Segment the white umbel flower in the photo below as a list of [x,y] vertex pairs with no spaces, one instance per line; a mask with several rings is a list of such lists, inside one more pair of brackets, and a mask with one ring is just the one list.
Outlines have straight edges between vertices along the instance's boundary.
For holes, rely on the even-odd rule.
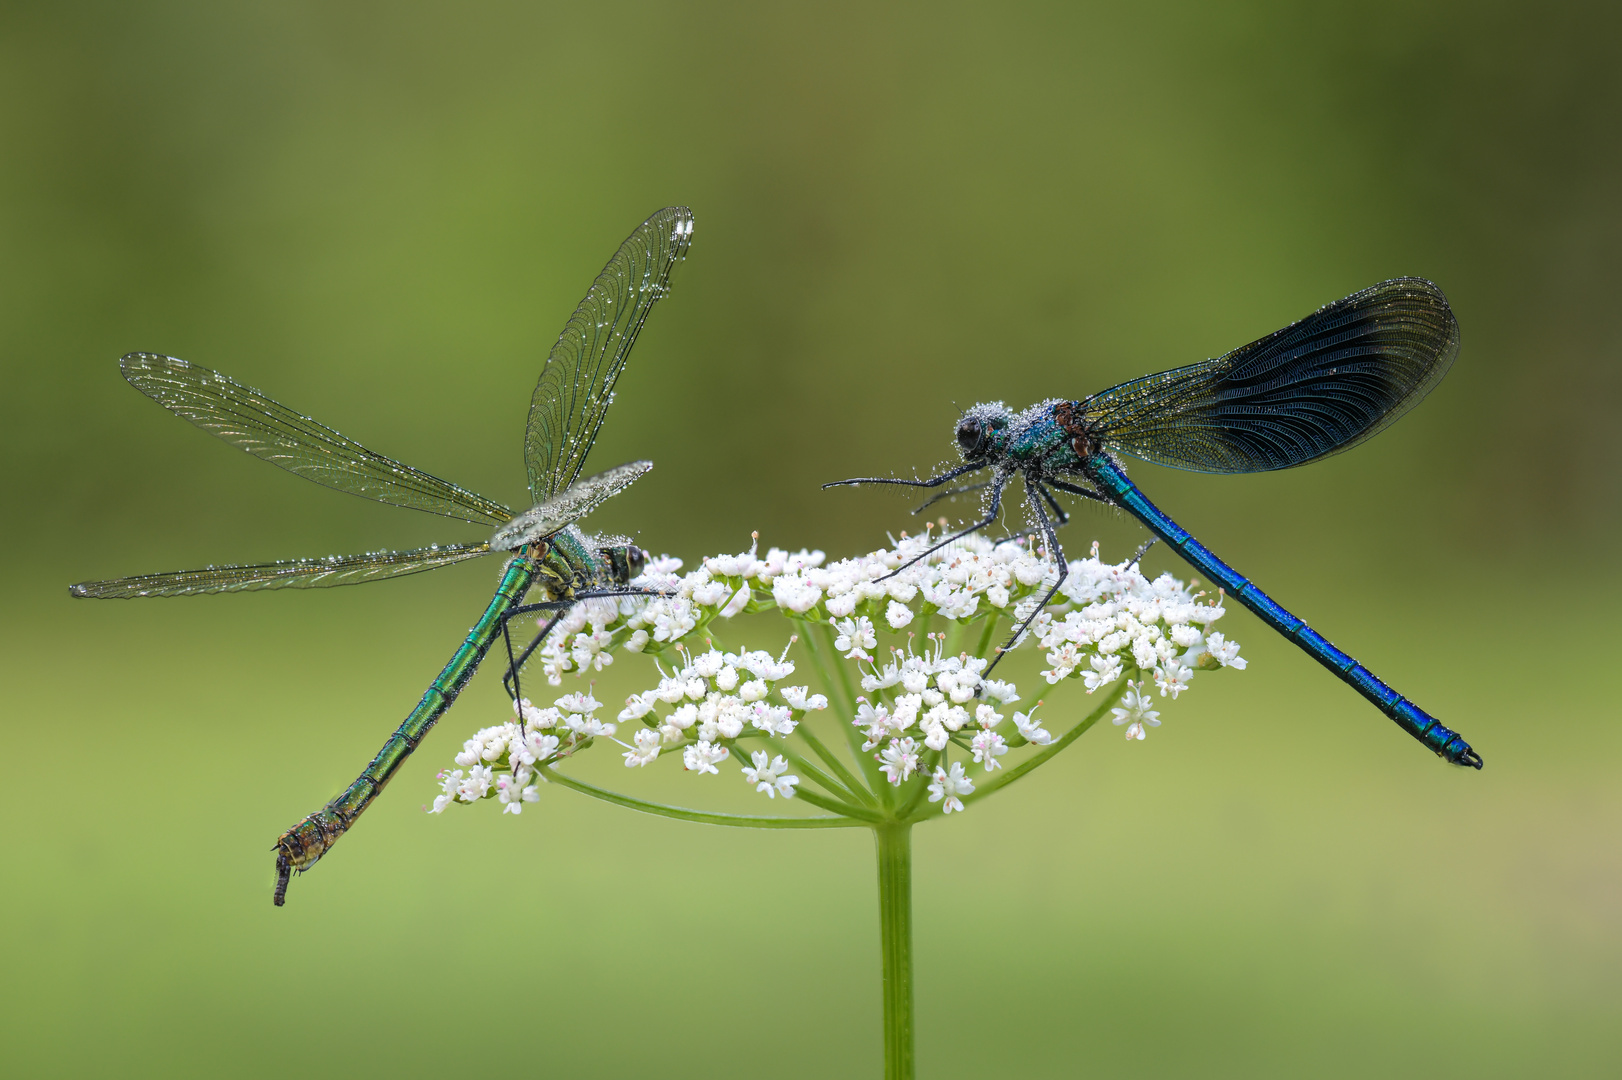
[[[431,812],[487,800],[516,815],[539,794],[535,782],[593,746],[615,742],[628,769],[648,767],[669,751],[691,775],[718,775],[727,758],[748,756],[744,778],[768,797],[808,797],[833,809],[852,798],[874,805],[859,789],[870,781],[898,786],[923,775],[931,801],[956,814],[974,788],[966,762],[944,760],[959,747],[985,770],[1023,774],[1017,763],[1060,742],[1032,714],[1010,710],[1021,698],[1014,680],[985,678],[1015,622],[1030,614],[1058,572],[1043,550],[1026,540],[994,541],[971,535],[922,556],[935,542],[928,530],[866,555],[830,562],[822,552],[774,548],[706,558],[686,574],[676,558],[653,558],[632,585],[647,594],[586,599],[563,613],[535,655],[549,683],[560,686],[566,673],[584,679],[626,654],[644,654],[658,669],[609,721],[585,681],[546,707],[521,699],[511,721],[479,730],[454,754],[456,768],[440,774]],[[1150,695],[1177,701],[1201,672],[1247,666],[1236,645],[1211,626],[1224,615],[1220,590],[1214,598],[1165,573],[1150,581],[1134,563],[1104,564],[1095,545],[1089,557],[1073,561],[1055,604],[1039,612],[1018,644],[1045,659],[1042,678],[1055,687],[1074,680],[1088,694],[1124,690],[1111,719],[1135,742],[1161,722]],[[862,732],[852,748],[859,761],[792,775],[785,755],[759,746],[802,733],[819,756],[832,755],[843,739],[821,740],[851,722]],[[711,629],[741,614],[775,610],[794,625],[787,647],[724,649],[737,635]],[[829,686],[786,685],[807,658]],[[856,685],[862,695],[851,707],[845,692]],[[614,737],[629,724],[628,743]]]
[[793,798],[795,786],[800,782],[798,777],[790,774],[788,762],[780,755],[768,761],[768,752],[756,751],[750,756],[754,767],[744,766],[742,772],[747,782],[755,786],[756,791],[765,794],[770,798],[780,794],[785,798]]
[[965,808],[960,796],[973,793],[974,789],[973,781],[965,775],[963,765],[959,762],[953,762],[950,772],[937,766],[931,783],[928,788],[930,802],[939,802],[944,799],[943,813],[949,814],[955,811],[960,812]]

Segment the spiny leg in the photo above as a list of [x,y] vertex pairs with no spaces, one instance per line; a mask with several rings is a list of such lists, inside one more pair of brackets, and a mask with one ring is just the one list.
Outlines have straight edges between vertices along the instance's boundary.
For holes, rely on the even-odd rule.
[[904,563],[891,572],[875,580],[883,581],[893,577],[947,545],[993,524],[1000,513],[1002,492],[1008,478],[999,476],[988,482],[991,486],[991,504],[987,516],[982,520],[950,536],[944,538],[918,555]]
[[[571,600],[549,601],[514,607],[505,614],[502,621],[502,630],[508,644],[509,665],[503,676],[503,686],[516,703],[521,698],[518,682],[518,671],[542,643],[559,620],[578,602],[593,599],[632,596],[661,596],[666,595],[658,590],[625,588],[579,592]],[[554,611],[558,612],[515,660],[513,656],[507,626],[513,618],[532,613],[537,611]]]
[[989,675],[1003,656],[1016,645],[1023,634],[1029,629],[1037,615],[1049,604],[1068,576],[1068,564],[1059,542],[1056,529],[1046,513],[1031,484],[1026,484],[1027,501],[1042,531],[1050,557],[1054,558],[1057,569],[1057,579],[1041,600],[1017,629],[982,674],[982,678]]
[[920,514],[930,506],[944,499],[957,495],[986,488],[992,481],[983,481],[977,483],[950,489],[936,494],[914,509],[911,513]]
[[1110,500],[1099,492],[1094,490],[1049,477],[1040,482],[1067,493],[1084,497],[1110,505]]
[[503,684],[515,704],[520,721],[521,732],[527,733],[527,722],[523,714],[520,675],[520,669],[532,654],[545,640],[553,628],[567,613],[572,604],[568,601],[558,602],[561,609],[544,627],[518,658],[514,660],[508,626],[511,619],[504,619],[502,623],[503,635],[506,642],[509,664],[503,675]]
[[848,486],[866,484],[885,484],[928,488],[937,487],[967,473],[989,467],[987,462],[977,464],[966,464],[935,477],[923,481],[892,478],[852,478],[822,485],[823,489],[839,486]]
[[1043,483],[1037,481],[1035,486],[1054,513],[1059,526],[1063,526],[1069,522],[1070,516],[1068,512],[1063,509],[1052,494]]
[[[1047,479],[1046,483],[1068,493],[1079,495],[1111,505],[1110,501],[1099,492],[1054,479]],[[1152,537],[1139,547],[1133,557],[1129,560],[1127,565],[1136,565],[1140,563],[1142,558],[1157,541],[1158,537]]]

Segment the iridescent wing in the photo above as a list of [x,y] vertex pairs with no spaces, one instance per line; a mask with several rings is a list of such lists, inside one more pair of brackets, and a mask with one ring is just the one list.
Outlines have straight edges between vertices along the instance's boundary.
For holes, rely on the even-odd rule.
[[694,221],[687,207],[668,207],[652,215],[627,238],[593,283],[550,352],[533,395],[526,429],[525,458],[532,504],[540,506],[576,481],[611,403],[613,389],[631,349],[653,305],[666,294],[670,272],[688,250]]
[[549,535],[584,517],[609,498],[623,490],[653,467],[651,461],[637,461],[615,467],[572,484],[561,493],[513,519],[496,532],[489,543],[492,550],[514,550],[529,542]]
[[488,499],[376,453],[333,430],[217,372],[170,357],[138,352],[125,355],[120,362],[125,378],[142,393],[207,432],[255,456],[318,484],[384,503],[420,510],[484,525],[500,525],[512,517],[511,510]]
[[1310,316],[1221,357],[1123,383],[1083,402],[1083,417],[1108,447],[1158,464],[1207,473],[1237,473],[1281,469],[1310,462],[1353,447],[1386,427],[1420,401],[1446,373],[1459,349],[1459,328],[1443,292],[1419,277],[1385,281],[1321,308]]
[[70,595],[81,598],[129,598],[260,591],[287,588],[316,588],[355,584],[409,575],[488,554],[491,550],[488,543],[437,546],[400,552],[379,552],[357,555],[291,560],[266,564],[217,567],[82,583],[70,586]]

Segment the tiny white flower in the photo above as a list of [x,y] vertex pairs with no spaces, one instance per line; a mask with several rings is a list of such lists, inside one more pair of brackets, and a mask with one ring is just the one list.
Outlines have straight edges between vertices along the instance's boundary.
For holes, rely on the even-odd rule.
[[874,757],[880,761],[882,769],[890,783],[898,786],[912,775],[919,767],[918,743],[910,737],[893,741]]
[[457,798],[464,776],[461,769],[449,771],[441,771],[436,778],[441,781],[442,793],[435,797],[430,813],[440,813]]
[[726,746],[712,745],[709,741],[702,741],[686,748],[683,755],[684,768],[688,771],[718,775],[717,765],[730,755]]
[[493,779],[493,770],[487,766],[474,765],[469,771],[469,775],[458,785],[457,797],[465,802],[474,802],[484,797],[489,790]]
[[559,737],[534,729],[525,732],[522,739],[511,745],[509,753],[511,761],[526,766],[547,761],[557,750],[560,744]]
[[1222,666],[1235,668],[1237,670],[1244,670],[1248,662],[1238,656],[1241,646],[1225,639],[1221,632],[1213,632],[1206,637],[1207,650]]
[[965,809],[960,796],[972,793],[974,789],[973,781],[965,775],[962,763],[952,762],[950,773],[937,765],[933,777],[933,781],[928,787],[930,802],[944,801],[944,812],[948,814]]
[[712,580],[694,588],[692,598],[695,603],[705,607],[719,607],[732,596],[733,589],[727,582]]
[[1194,670],[1173,657],[1165,661],[1155,672],[1156,685],[1162,697],[1170,697],[1175,700],[1179,693],[1187,689]]
[[1091,694],[1100,688],[1116,681],[1122,674],[1123,664],[1119,656],[1095,654],[1090,660],[1091,671],[1083,673],[1082,678],[1087,693]]
[[523,802],[538,802],[539,795],[538,786],[527,784],[533,775],[527,767],[520,767],[519,771],[512,775],[504,774],[497,780],[498,799],[503,805],[503,813],[521,814]]
[[768,752],[756,750],[751,756],[753,767],[744,766],[742,771],[748,783],[755,785],[757,791],[772,797],[780,794],[785,798],[793,798],[795,785],[799,783],[799,777],[787,773],[789,766],[783,756],[778,756],[768,764]]
[[567,718],[568,727],[577,739],[583,739],[612,736],[617,730],[617,725],[612,723],[606,723],[595,717],[571,716]]
[[1041,745],[1050,745],[1052,737],[1031,714],[1022,713],[1016,711],[1013,716],[1013,720],[1020,735],[1032,744]]
[[982,691],[985,697],[1006,705],[1018,702],[1020,698],[1014,683],[998,680],[986,680],[981,683]]
[[1128,689],[1121,699],[1122,705],[1112,708],[1113,716],[1112,723],[1117,726],[1127,724],[1126,739],[1142,741],[1146,736],[1146,725],[1150,727],[1160,726],[1159,713],[1149,707],[1153,699],[1142,693],[1141,682],[1128,683]]
[[559,715],[556,709],[542,709],[534,706],[527,697],[513,703],[514,713],[518,715],[526,727],[537,727],[542,728],[549,727],[555,724]]
[[797,687],[783,687],[778,690],[791,708],[797,711],[812,711],[823,710],[828,707],[828,698],[823,694],[809,695],[809,687],[799,686]]
[[618,715],[618,721],[623,722],[630,722],[639,720],[646,716],[653,710],[654,704],[659,698],[653,693],[638,695],[631,695],[627,699],[625,708]]
[[865,616],[860,616],[854,619],[845,619],[836,624],[838,635],[835,641],[835,650],[845,653],[846,659],[857,659],[870,660],[871,657],[866,650],[876,647],[877,641],[875,631],[870,619]]
[[821,590],[811,585],[798,576],[776,578],[773,582],[771,588],[774,601],[781,609],[797,614],[804,614],[817,604],[822,597]]
[[911,727],[916,721],[922,704],[922,696],[918,694],[902,694],[895,701],[892,712],[892,725],[896,731],[904,731]]
[[602,707],[600,703],[588,693],[575,692],[556,699],[555,704],[558,709],[565,713],[594,713]]
[[663,608],[655,619],[655,631],[653,635],[654,640],[676,642],[697,627],[697,620],[691,602],[678,598],[663,602]]
[[662,737],[658,730],[647,728],[641,728],[632,736],[635,746],[622,754],[625,760],[626,767],[641,767],[649,764],[656,759],[661,749]]
[[[1174,625],[1170,634],[1171,640],[1181,648],[1188,649],[1200,643],[1202,639],[1202,634],[1199,628],[1189,625]],[[1186,617],[1182,622],[1187,622]]]
[[890,627],[897,630],[901,629],[913,622],[914,612],[904,604],[892,599],[887,606],[885,618]]
[[991,730],[983,729],[973,736],[971,743],[975,763],[983,763],[987,772],[1001,767],[1001,763],[995,759],[1007,753],[1008,747],[1002,736]]
[[854,591],[848,591],[838,595],[828,595],[824,601],[824,606],[831,617],[842,618],[851,615],[854,611],[860,598]]

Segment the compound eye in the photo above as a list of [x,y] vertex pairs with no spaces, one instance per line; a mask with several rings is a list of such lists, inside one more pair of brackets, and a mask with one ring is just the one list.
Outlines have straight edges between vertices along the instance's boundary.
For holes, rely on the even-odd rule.
[[980,421],[972,417],[963,419],[958,426],[956,434],[957,441],[965,454],[971,457],[978,455],[982,449],[985,435],[985,431]]
[[626,553],[627,562],[633,576],[638,576],[647,563],[647,553],[635,545],[628,545]]

